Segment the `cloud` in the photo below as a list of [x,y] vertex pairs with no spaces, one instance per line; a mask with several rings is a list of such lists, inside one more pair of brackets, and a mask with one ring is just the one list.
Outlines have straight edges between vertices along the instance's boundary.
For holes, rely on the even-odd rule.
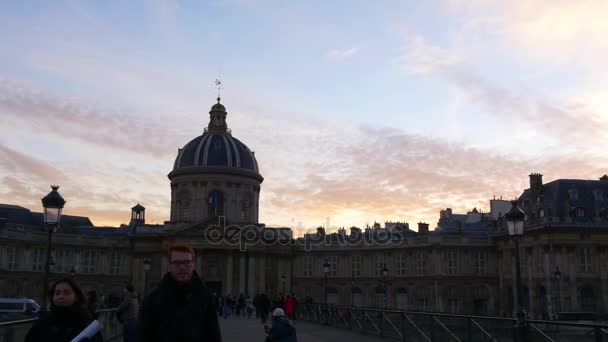
[[439,77],[444,79],[451,86],[459,91],[467,102],[480,108],[487,117],[520,130],[532,128],[544,136],[552,137],[572,147],[589,147],[589,140],[598,143],[603,141],[604,133],[608,128],[608,124],[594,108],[585,104],[582,100],[557,98],[533,90],[533,86],[519,83],[508,87],[497,85],[487,78],[483,77],[475,70],[473,61],[443,47],[428,43],[422,36],[417,36],[406,43],[402,53],[395,60],[398,67],[409,74]]
[[307,226],[324,224],[325,218],[330,216],[335,224],[348,226],[352,224],[361,225],[362,221],[407,220],[412,224],[418,221],[436,222],[439,210],[450,206],[456,211],[465,212],[475,207],[488,209],[488,200],[497,194],[512,199],[527,187],[527,175],[531,172],[545,172],[546,179],[565,178],[597,178],[605,171],[584,155],[563,155],[556,157],[519,158],[481,149],[475,149],[459,144],[453,144],[406,133],[405,131],[383,127],[342,125],[340,136],[329,130],[319,130],[308,141],[307,146],[300,146],[295,137],[292,141],[299,153],[309,156],[307,161],[291,160],[289,167],[306,171],[291,177],[286,177],[274,168],[267,174],[262,189],[261,217],[264,222],[287,225],[302,222]]
[[145,118],[119,111],[105,110],[81,103],[75,100],[46,94],[5,79],[0,78],[0,109],[6,121],[14,124],[18,124],[33,133],[54,135],[61,138],[75,140],[81,143],[117,150],[141,153],[154,157],[164,157],[175,152],[175,147],[183,145],[185,137],[179,133],[178,127],[171,125],[176,122],[169,117]]
[[347,59],[352,57],[359,52],[359,48],[357,47],[351,47],[353,48],[343,49],[333,49],[328,51],[325,56],[328,60],[335,61]]
[[474,37],[485,36],[492,40],[497,38],[510,45],[510,51],[529,61],[531,57],[539,63],[564,64],[584,60],[605,64],[608,42],[605,38],[608,33],[608,24],[605,19],[608,14],[608,2],[601,0],[584,0],[578,1],[560,0],[547,2],[542,0],[497,2],[492,1],[448,0],[449,8],[462,18],[465,34]]
[[36,158],[11,148],[3,144],[0,144],[0,168],[12,174],[21,173],[27,173],[37,178],[46,182],[54,182],[65,178],[64,173],[55,167],[51,166],[49,162]]
[[408,73],[428,75],[436,73],[463,62],[460,57],[453,53],[436,45],[429,44],[423,37],[418,35],[406,42],[405,46],[401,55],[395,59],[395,63],[399,66],[400,69]]

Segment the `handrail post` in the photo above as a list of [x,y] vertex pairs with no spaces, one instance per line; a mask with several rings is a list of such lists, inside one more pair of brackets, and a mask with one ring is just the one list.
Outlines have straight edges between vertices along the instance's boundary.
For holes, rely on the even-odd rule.
[[431,342],[433,342],[435,341],[434,322],[434,317],[433,315],[429,315],[430,321],[430,338]]
[[471,342],[473,341],[472,334],[472,325],[471,318],[467,318],[467,342]]
[[379,324],[380,336],[384,336],[383,332],[384,318],[382,311],[379,311],[378,314],[379,320]]
[[406,338],[405,323],[405,318],[404,314],[401,314],[401,328],[402,338],[402,342],[406,342]]
[[601,328],[597,327],[594,329],[595,341],[596,342],[602,342],[603,339],[602,334]]

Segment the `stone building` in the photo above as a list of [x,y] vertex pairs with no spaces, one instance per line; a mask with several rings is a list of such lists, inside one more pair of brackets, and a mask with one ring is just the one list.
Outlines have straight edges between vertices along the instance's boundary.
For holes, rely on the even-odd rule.
[[[133,283],[140,293],[148,292],[158,284],[168,265],[166,253],[169,246],[176,243],[188,243],[196,249],[196,270],[215,292],[224,294],[295,293],[301,298],[309,295],[314,301],[364,306],[394,307],[402,309],[511,316],[515,297],[513,244],[505,230],[504,214],[510,209],[510,202],[492,198],[487,214],[476,208],[464,214],[453,213],[450,208],[441,211],[435,229],[429,230],[429,224],[419,222],[417,232],[404,222],[388,222],[363,229],[355,227],[329,234],[322,228],[315,233],[294,239],[290,228],[270,228],[259,222],[259,197],[263,180],[254,152],[233,136],[227,124],[227,110],[219,101],[209,111],[209,123],[202,133],[179,149],[170,174],[171,208],[170,220],[161,225],[146,224],[146,208],[138,204],[131,209],[130,223],[117,227],[95,227],[88,218],[64,215],[58,232],[53,235],[53,267],[51,279],[73,275],[86,290],[119,297],[125,283]],[[521,243],[523,285],[527,308],[533,318],[547,318],[560,311],[590,311],[608,313],[608,175],[594,181],[559,179],[543,185],[541,174],[531,174],[529,187],[518,198],[519,206],[526,211],[526,231]],[[42,214],[14,205],[0,205],[0,297],[40,297],[47,237],[42,228]],[[143,264],[147,258],[152,262],[147,272]],[[327,277],[324,272],[324,264],[328,265]]]

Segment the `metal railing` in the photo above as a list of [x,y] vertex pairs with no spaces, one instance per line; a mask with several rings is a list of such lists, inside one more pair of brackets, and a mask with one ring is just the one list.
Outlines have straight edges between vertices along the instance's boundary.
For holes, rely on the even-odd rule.
[[[24,341],[28,331],[39,318],[27,318],[25,319],[20,319],[0,321],[0,342],[20,342]],[[103,327],[102,334],[105,341],[115,340],[122,336],[122,325],[120,324],[115,316],[116,308],[96,311],[98,315],[97,319]]]
[[[405,341],[418,342],[453,341],[458,342],[517,341],[514,329],[516,318],[509,318],[410,311],[355,307],[347,306],[315,304],[303,304],[298,307],[297,317],[300,319],[374,335]],[[557,321],[533,320],[526,320],[527,325],[524,341],[528,342],[608,342],[608,325],[576,323]]]

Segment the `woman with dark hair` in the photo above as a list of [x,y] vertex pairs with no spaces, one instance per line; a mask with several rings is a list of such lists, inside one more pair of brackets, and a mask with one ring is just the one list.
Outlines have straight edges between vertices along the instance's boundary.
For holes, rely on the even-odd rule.
[[[63,278],[55,282],[51,287],[48,295],[51,300],[50,312],[45,312],[29,331],[24,342],[69,342],[83,330],[93,321],[93,317],[86,307],[86,297],[78,285],[71,278]],[[103,340],[101,333],[97,333],[93,338],[81,340],[91,342],[102,342]]]

